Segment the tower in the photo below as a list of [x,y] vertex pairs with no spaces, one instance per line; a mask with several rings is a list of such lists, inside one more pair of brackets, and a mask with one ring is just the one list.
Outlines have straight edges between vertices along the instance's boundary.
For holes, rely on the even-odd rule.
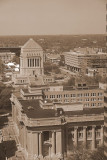
[[30,77],[35,77],[41,75],[43,75],[44,71],[43,73],[43,51],[42,47],[38,44],[32,39],[29,39],[24,45],[21,49],[20,62],[20,75],[22,76],[24,75]]

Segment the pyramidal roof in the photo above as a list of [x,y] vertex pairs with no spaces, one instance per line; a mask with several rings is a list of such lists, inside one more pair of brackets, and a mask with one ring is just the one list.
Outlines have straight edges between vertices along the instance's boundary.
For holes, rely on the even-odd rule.
[[22,48],[23,49],[42,49],[42,47],[31,38],[32,39],[30,39],[26,42]]

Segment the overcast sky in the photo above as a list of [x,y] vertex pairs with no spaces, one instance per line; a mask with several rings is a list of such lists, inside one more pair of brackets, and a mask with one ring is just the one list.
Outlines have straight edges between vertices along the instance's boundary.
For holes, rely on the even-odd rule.
[[105,13],[106,15],[106,0],[0,0],[0,35],[27,35],[48,34],[101,34],[105,33],[106,18]]

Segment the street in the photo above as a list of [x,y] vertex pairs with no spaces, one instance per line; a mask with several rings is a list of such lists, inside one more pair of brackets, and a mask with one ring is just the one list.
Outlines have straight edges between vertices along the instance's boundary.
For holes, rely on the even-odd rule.
[[[15,128],[15,125],[13,124],[12,117],[10,117],[8,118],[9,122],[8,120],[8,125],[4,126],[2,129],[2,139],[5,143],[5,141],[10,141],[14,140],[16,143],[16,147],[19,143],[18,135]],[[17,151],[17,153],[20,152],[20,156],[16,155],[18,156],[14,155],[13,157],[7,159],[10,160],[25,160],[22,152],[21,151]]]

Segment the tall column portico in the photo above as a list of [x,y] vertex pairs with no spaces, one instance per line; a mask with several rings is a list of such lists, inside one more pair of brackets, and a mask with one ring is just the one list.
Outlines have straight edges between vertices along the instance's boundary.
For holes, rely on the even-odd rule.
[[97,126],[92,126],[92,150],[96,149],[95,148],[95,127]]

